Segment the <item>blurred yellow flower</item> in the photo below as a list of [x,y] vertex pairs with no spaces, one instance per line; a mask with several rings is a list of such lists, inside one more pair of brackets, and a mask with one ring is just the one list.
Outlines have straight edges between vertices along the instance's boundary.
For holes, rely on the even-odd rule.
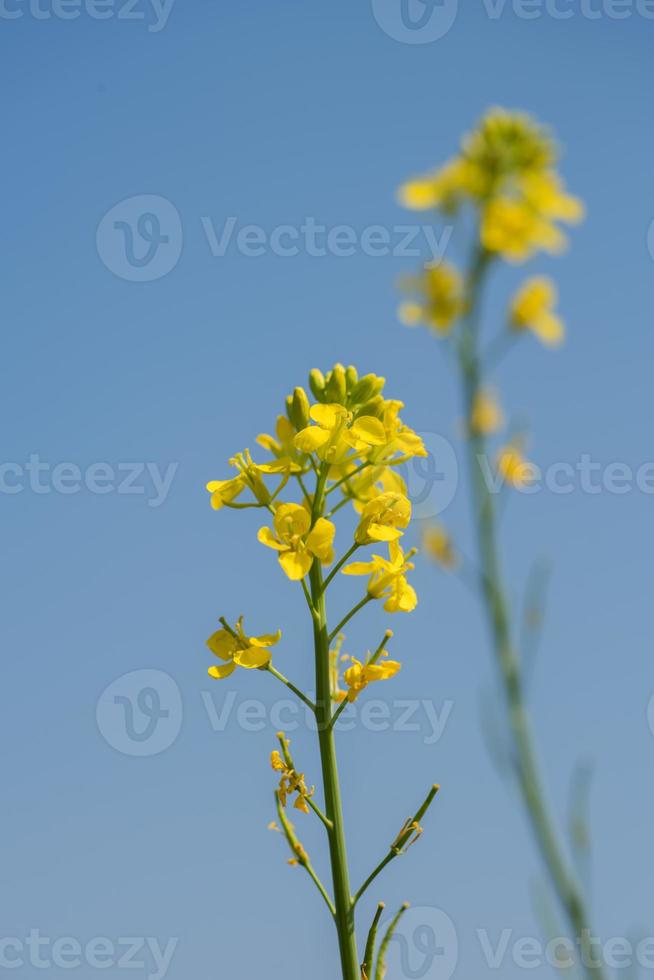
[[532,466],[525,458],[518,443],[514,442],[501,447],[497,456],[497,470],[508,485],[518,488],[527,486],[535,480]]
[[531,330],[545,345],[556,346],[563,342],[564,336],[564,326],[562,320],[552,311],[557,299],[556,287],[550,279],[543,277],[532,277],[523,285],[512,301],[510,313],[510,326],[517,331]]
[[442,525],[438,524],[426,529],[423,535],[422,541],[424,549],[430,557],[431,557],[443,567],[449,570],[456,568],[459,563],[459,559],[453,546],[452,541],[447,531]]
[[449,333],[454,323],[464,310],[462,277],[454,266],[446,262],[442,262],[435,266],[426,266],[420,276],[406,278],[401,284],[403,289],[416,293],[420,298],[416,301],[406,301],[399,306],[399,318],[406,326],[427,325],[437,333],[443,335]]
[[483,389],[477,392],[473,403],[469,422],[471,431],[476,434],[490,435],[498,431],[504,425],[504,416],[500,405],[494,392],[489,389]]
[[255,637],[248,637],[243,631],[243,617],[239,617],[233,633],[226,629],[221,629],[213,633],[207,641],[207,646],[215,656],[225,662],[220,666],[212,666],[208,668],[209,675],[217,679],[223,679],[231,675],[237,666],[247,669],[256,669],[266,666],[272,658],[270,648],[278,643],[281,637],[281,630],[274,634],[266,634]]
[[258,540],[263,544],[279,552],[279,563],[290,580],[300,580],[308,573],[315,557],[324,564],[330,564],[334,560],[333,543],[335,528],[331,522],[324,518],[319,518],[311,529],[311,517],[306,507],[293,503],[282,503],[275,508],[273,524],[274,530],[263,526],[258,533]]

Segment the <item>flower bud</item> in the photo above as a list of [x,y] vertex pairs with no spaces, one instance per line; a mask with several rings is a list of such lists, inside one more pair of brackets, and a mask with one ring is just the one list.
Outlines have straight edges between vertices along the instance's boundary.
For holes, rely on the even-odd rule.
[[309,386],[314,396],[318,401],[323,402],[325,401],[325,379],[323,374],[319,369],[315,368],[310,371],[309,378]]
[[381,393],[385,383],[385,379],[372,374],[367,374],[360,379],[351,391],[351,399],[354,404],[359,404],[367,402],[371,400]]
[[346,369],[346,384],[348,393],[352,394],[351,393],[353,389],[356,385],[358,380],[358,372],[355,366],[349,365]]
[[357,415],[368,416],[373,416],[377,418],[382,418],[384,411],[384,400],[379,394],[363,405],[357,413]]
[[328,401],[343,404],[346,398],[346,375],[345,370],[342,364],[336,364],[331,372],[329,373],[325,392]]
[[292,416],[292,421],[298,431],[307,427],[310,423],[310,406],[307,394],[303,388],[299,386],[295,388],[292,400],[292,406],[291,410]]

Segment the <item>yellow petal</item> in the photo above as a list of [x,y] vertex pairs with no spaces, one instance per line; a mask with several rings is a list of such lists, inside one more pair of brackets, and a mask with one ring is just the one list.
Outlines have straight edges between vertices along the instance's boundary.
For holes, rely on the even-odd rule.
[[318,426],[309,426],[297,433],[294,439],[294,443],[296,447],[300,452],[308,454],[316,451],[327,443],[330,437],[330,432]]
[[237,647],[237,641],[227,630],[222,629],[213,633],[206,642],[209,649],[216,656],[225,661],[230,660]]
[[372,574],[375,570],[375,564],[372,562],[354,562],[345,566],[342,570],[342,574],[349,575],[365,575]]
[[270,528],[266,527],[261,527],[258,532],[257,537],[259,542],[278,551],[282,551],[286,550],[287,546],[278,542]]
[[292,580],[297,581],[303,578],[310,570],[312,563],[312,557],[306,552],[295,552],[290,550],[279,556],[279,561],[286,575]]
[[251,637],[250,642],[252,646],[263,647],[268,647],[276,645],[280,640],[283,632],[279,630],[274,634],[264,634],[257,637]]
[[231,675],[237,667],[234,661],[221,666],[212,666],[208,668],[208,674],[215,679],[223,679]]
[[362,416],[355,421],[351,427],[350,432],[358,439],[370,445],[384,445],[386,441],[386,431],[381,421],[373,416]]
[[550,312],[544,312],[537,318],[531,326],[533,333],[547,346],[558,346],[564,341],[565,331],[563,322],[557,315]]
[[322,404],[318,403],[313,406],[310,410],[310,416],[320,427],[331,430],[335,428],[339,423],[348,419],[350,413],[341,405],[337,403]]
[[319,518],[307,538],[306,543],[307,549],[324,563],[332,562],[333,558],[333,542],[335,534],[335,525],[325,518]]
[[279,504],[275,511],[274,524],[278,538],[282,540],[288,540],[292,537],[298,535],[303,536],[309,529],[311,521],[310,516],[306,508],[298,504],[292,503]]
[[405,207],[412,210],[427,210],[436,207],[438,200],[433,179],[427,178],[417,178],[403,184],[400,188],[398,194],[399,202]]
[[248,669],[260,668],[271,661],[271,654],[269,650],[253,646],[245,650],[237,652],[234,656],[234,662],[239,666]]
[[404,301],[398,308],[398,318],[403,325],[409,327],[414,327],[419,325],[423,322],[425,313],[424,309],[419,303],[411,301]]

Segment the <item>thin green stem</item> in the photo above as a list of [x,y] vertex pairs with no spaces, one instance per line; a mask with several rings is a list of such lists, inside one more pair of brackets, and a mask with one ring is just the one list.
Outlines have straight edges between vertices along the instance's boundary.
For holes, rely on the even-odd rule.
[[403,853],[412,838],[417,838],[421,832],[419,825],[421,820],[429,808],[440,787],[435,784],[430,790],[425,800],[413,818],[407,820],[397,838],[391,845],[388,853],[385,857],[367,878],[356,894],[353,901],[355,906],[373,882],[390,862]]
[[374,980],[383,980],[386,972],[386,963],[385,963],[387,951],[400,920],[410,906],[405,902],[391,922],[387,931],[384,936],[381,944],[376,967]]
[[356,541],[337,563],[333,567],[323,582],[323,592],[325,591],[335,576],[360,546]]
[[[313,619],[316,685],[316,714],[321,761],[326,815],[332,826],[329,836],[330,857],[333,883],[335,915],[343,980],[361,980],[354,923],[354,913],[349,878],[346,843],[334,735],[331,727],[330,640],[328,635],[324,588],[320,563],[314,560],[310,573],[311,598],[316,614]],[[329,467],[324,463],[318,474],[312,510],[312,525],[318,519],[323,509],[325,484]]]
[[373,464],[369,461],[366,461],[358,466],[351,472],[337,481],[328,488],[326,492],[327,495],[331,493],[343,484],[350,480],[364,470]]
[[372,972],[374,961],[375,945],[378,926],[381,916],[385,908],[385,904],[381,901],[377,907],[368,936],[362,966],[362,980],[372,980]]
[[264,668],[273,676],[280,681],[290,690],[315,714],[316,708],[315,704],[298,688],[291,682],[270,663]]
[[329,634],[328,639],[329,643],[331,643],[341,630],[350,620],[358,612],[369,602],[373,600],[372,596],[366,593],[366,596],[350,610],[348,614],[344,617],[335,629]]
[[[530,824],[553,887],[575,937],[580,940],[583,968],[591,980],[603,980],[605,974],[601,964],[592,955],[591,931],[584,895],[569,864],[548,804],[532,733],[531,722],[524,695],[520,663],[513,646],[511,622],[500,563],[495,501],[480,464],[487,451],[485,436],[477,432],[470,432],[467,442],[481,574],[480,588],[508,707],[510,729],[516,754],[518,783]],[[479,250],[472,264],[468,284],[468,314],[463,326],[459,348],[459,361],[463,386],[465,418],[470,420],[475,400],[484,383],[479,350],[479,320],[484,281],[489,262],[488,254]]]
[[305,869],[321,894],[332,916],[336,917],[336,911],[333,903],[324,886],[315,871],[307,855],[295,834],[282,805],[278,792],[274,792],[277,810],[282,829],[293,855],[292,860]]

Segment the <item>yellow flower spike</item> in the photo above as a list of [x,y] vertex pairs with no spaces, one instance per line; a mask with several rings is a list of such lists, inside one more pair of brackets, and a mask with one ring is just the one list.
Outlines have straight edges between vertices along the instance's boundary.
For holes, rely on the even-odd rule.
[[248,637],[243,630],[242,617],[237,622],[235,629],[228,628],[224,620],[225,627],[213,633],[206,642],[211,652],[224,663],[219,666],[208,667],[208,674],[215,679],[224,679],[232,674],[237,667],[248,669],[259,669],[268,665],[273,657],[270,648],[278,643],[282,635],[280,630],[273,634],[266,634],[256,637]]
[[497,470],[508,485],[518,489],[525,487],[534,482],[534,473],[531,465],[523,456],[520,444],[516,441],[503,446],[497,454]]
[[488,388],[478,391],[474,400],[469,421],[470,431],[475,434],[490,435],[500,430],[504,424],[504,416],[500,405],[494,392]]
[[383,541],[391,542],[400,537],[410,522],[412,509],[410,500],[402,493],[390,491],[379,494],[373,498],[362,508],[361,519],[354,535],[356,543],[362,545]]
[[263,544],[279,552],[279,562],[288,578],[297,582],[308,574],[315,557],[324,564],[329,564],[334,560],[333,545],[335,526],[325,518],[319,518],[311,529],[311,516],[306,507],[292,503],[283,503],[276,506],[272,529],[263,526],[258,533],[258,540]]
[[385,660],[381,663],[369,664],[364,664],[355,658],[351,658],[351,666],[344,672],[344,680],[348,687],[347,699],[351,702],[355,701],[360,693],[371,683],[389,679],[395,676],[401,668],[401,664],[397,661]]
[[513,330],[518,331],[531,330],[545,346],[558,346],[563,342],[565,332],[563,322],[553,311],[557,298],[556,288],[552,280],[545,277],[533,277],[526,281],[512,301],[510,312],[510,325]]
[[451,160],[439,169],[425,176],[412,179],[401,186],[398,193],[399,204],[411,210],[428,210],[440,208],[449,213],[455,210],[471,191],[471,176],[470,168],[466,161],[459,157]]
[[449,535],[445,528],[441,525],[435,525],[425,530],[422,540],[424,549],[428,555],[444,568],[448,570],[453,570],[459,565],[459,559]]
[[369,575],[367,590],[372,599],[385,599],[384,608],[388,613],[403,612],[411,612],[416,606],[418,601],[416,592],[406,579],[406,573],[415,567],[409,559],[416,553],[414,548],[405,555],[397,540],[389,543],[389,559],[374,554],[369,562],[354,562],[347,565],[341,570],[344,575]]
[[463,281],[461,275],[454,266],[446,262],[441,262],[435,266],[427,265],[419,276],[406,278],[402,285],[408,291],[416,293],[420,298],[416,301],[409,301],[400,305],[398,313],[400,321],[409,327],[423,324],[430,327],[441,336],[447,335],[464,310]]

